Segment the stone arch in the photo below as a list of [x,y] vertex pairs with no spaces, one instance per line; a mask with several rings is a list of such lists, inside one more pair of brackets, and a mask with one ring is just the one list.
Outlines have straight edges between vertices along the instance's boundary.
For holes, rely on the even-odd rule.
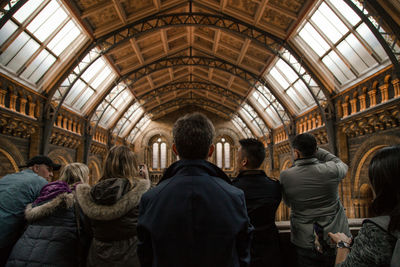
[[92,156],[89,157],[88,166],[90,172],[89,177],[89,184],[92,185],[93,185],[101,178],[102,172],[101,166],[102,166],[101,162],[97,157],[92,155]]
[[165,128],[158,128],[158,127],[148,131],[144,134],[140,143],[141,145],[141,147],[146,147],[150,141],[150,139],[157,135],[160,135],[165,137],[167,142],[167,144],[170,148],[171,147],[173,142],[172,135],[170,130]]
[[0,138],[0,148],[2,149],[2,153],[10,162],[13,168],[17,171],[18,171],[18,166],[22,166],[26,164],[27,159],[23,156],[19,150],[12,142],[8,141],[6,141],[6,138],[2,138],[1,140]]
[[367,184],[369,183],[367,170],[371,159],[376,151],[384,147],[400,144],[400,135],[390,134],[382,134],[384,135],[371,136],[360,145],[356,152],[350,165],[351,173],[351,192],[354,199],[359,197],[361,185],[365,183]]
[[281,161],[282,163],[280,167],[280,171],[286,170],[287,169],[291,167],[293,163],[291,155],[288,154],[284,156]]
[[238,147],[239,145],[239,140],[241,139],[239,135],[233,130],[229,128],[217,128],[216,131],[215,136],[216,138],[223,135],[231,138],[235,147]]
[[2,177],[8,174],[18,172],[19,168],[18,169],[18,165],[12,156],[5,150],[1,148],[0,149],[0,177]]
[[[75,161],[73,159],[71,156],[66,150],[62,149],[54,149],[56,150],[52,150],[48,155],[55,163],[60,164],[63,166],[64,166]],[[52,181],[58,180],[60,172],[61,171],[53,171],[54,176],[53,177]]]

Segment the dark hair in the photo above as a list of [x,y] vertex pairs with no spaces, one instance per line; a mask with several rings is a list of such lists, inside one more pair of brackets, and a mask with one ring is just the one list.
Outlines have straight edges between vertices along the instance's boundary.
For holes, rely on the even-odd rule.
[[317,149],[317,142],[315,138],[312,134],[307,133],[296,135],[292,142],[292,147],[300,151],[303,157],[310,157],[314,155]]
[[389,231],[400,230],[400,145],[388,147],[379,150],[371,160],[369,167],[369,179],[376,195],[376,196],[372,203],[372,209],[376,215],[390,215]]
[[260,167],[260,166],[263,162],[265,158],[265,153],[266,155],[264,144],[256,139],[252,138],[247,138],[249,139],[243,139],[239,140],[242,149],[242,153],[247,157],[248,161],[248,166],[249,168],[253,168],[255,169]]
[[214,136],[215,131],[213,125],[209,119],[204,115],[200,113],[191,113],[193,114],[188,114],[178,119],[175,123],[173,127],[173,136],[174,142],[178,152],[179,156],[184,159],[206,159],[208,155],[209,149],[212,143]]

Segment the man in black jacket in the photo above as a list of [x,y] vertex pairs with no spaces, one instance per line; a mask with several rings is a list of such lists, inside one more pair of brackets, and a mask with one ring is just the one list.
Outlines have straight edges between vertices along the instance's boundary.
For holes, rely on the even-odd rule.
[[143,195],[140,205],[137,231],[139,239],[138,254],[142,267],[241,267],[248,266],[250,259],[250,246],[252,227],[249,222],[246,209],[244,195],[242,191],[230,185],[230,181],[223,171],[206,160],[215,151],[212,143],[214,136],[214,128],[210,120],[200,113],[193,113],[180,118],[175,123],[173,129],[174,144],[171,149],[179,156],[180,160],[172,164],[166,171],[159,184],[154,188]]
[[251,267],[280,266],[280,256],[278,231],[275,222],[275,213],[281,200],[281,191],[279,182],[268,177],[260,167],[264,160],[265,156],[265,149],[263,143],[255,139],[250,138],[239,140],[240,146],[238,153],[237,167],[240,172],[237,178],[234,180],[233,185],[243,190],[245,194],[247,208],[251,223],[255,229],[251,249]]

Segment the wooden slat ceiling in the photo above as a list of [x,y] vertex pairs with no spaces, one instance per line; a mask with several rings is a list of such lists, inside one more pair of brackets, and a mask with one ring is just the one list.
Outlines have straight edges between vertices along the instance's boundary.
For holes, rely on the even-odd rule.
[[[221,14],[229,16],[268,32],[280,39],[285,40],[289,37],[295,27],[315,1],[311,0],[197,0],[190,1],[174,0],[80,0],[70,1],[64,0],[65,4],[75,12],[88,32],[92,32],[94,41],[125,26],[152,15],[161,14],[173,14],[187,12],[199,12],[211,14]],[[214,57],[233,64],[260,77],[273,60],[275,56],[264,47],[246,37],[216,28],[201,26],[172,26],[143,34],[136,38],[132,38],[112,49],[106,55],[109,60],[122,77],[141,67],[168,56],[201,56]],[[252,88],[247,82],[229,72],[206,66],[191,66],[174,66],[151,73],[132,84],[131,89],[136,98],[140,101],[147,113],[158,112],[153,116],[158,117],[185,105],[185,101],[175,101],[179,99],[188,99],[187,105],[195,105],[207,100],[212,104],[202,107],[227,118],[228,113],[236,111],[249,94]],[[216,91],[190,89],[186,90],[173,90],[159,94],[155,93],[155,97],[145,100],[141,98],[156,88],[161,88],[178,82],[210,83],[230,91],[241,100],[220,94]],[[216,111],[213,107],[214,103],[218,103],[222,107]],[[199,101],[188,101],[195,98]],[[166,110],[161,111],[159,107]]]

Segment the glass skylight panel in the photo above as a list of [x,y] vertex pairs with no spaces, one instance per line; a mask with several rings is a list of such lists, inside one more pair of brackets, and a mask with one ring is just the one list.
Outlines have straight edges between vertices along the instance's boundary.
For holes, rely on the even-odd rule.
[[353,26],[354,26],[361,21],[361,19],[343,0],[330,0],[331,3],[335,6],[337,10],[339,10],[342,16],[344,16],[347,21]]
[[387,55],[385,51],[376,38],[365,23],[362,23],[356,30],[360,35],[364,37],[366,42],[368,43],[370,47],[373,47],[376,53],[377,53],[381,60],[387,57]]
[[58,56],[74,41],[81,33],[74,22],[71,19],[62,29],[51,41],[48,45],[49,50],[50,49]]
[[14,23],[12,21],[8,21],[0,30],[0,47],[18,28],[18,26]]
[[144,131],[147,127],[151,121],[149,117],[147,115],[140,119],[140,120],[135,126],[133,130],[131,132],[128,138],[127,139],[128,142],[133,143],[138,135],[138,133]]
[[60,6],[56,1],[52,1],[42,10],[28,26],[27,29],[32,33],[42,42],[59,27],[64,20],[68,18],[68,16],[64,10]]
[[239,116],[235,115],[232,120],[232,122],[235,126],[242,134],[244,136],[249,138],[250,137],[254,137],[252,133],[245,123],[242,120]]
[[366,73],[372,68],[387,59],[387,55],[372,33],[357,14],[342,0],[325,0],[320,5],[316,11],[309,17],[303,28],[299,31],[298,36],[318,55],[319,59],[331,72],[335,77],[340,88],[344,88],[343,85]]
[[[95,100],[92,96],[96,96],[112,83],[112,81],[116,76],[112,71],[109,66],[101,56],[90,66],[74,84],[66,98],[64,103],[69,106],[75,109],[76,111],[81,112],[88,102]],[[107,97],[111,97],[108,94]]]
[[29,0],[31,1],[27,1],[22,7],[21,6],[18,10],[14,15],[13,17],[18,21],[21,23],[23,23],[39,6],[41,4],[45,1],[41,0]]
[[[64,50],[70,52],[78,48],[85,38],[77,38],[85,35],[83,33],[73,21],[66,10],[58,0],[30,0],[25,3],[8,21],[0,31],[0,45],[3,52],[0,56],[0,63],[10,71],[36,85],[51,67],[55,66],[59,67],[66,60],[66,56],[72,53],[67,53],[63,54]],[[16,31],[19,27],[22,31]],[[34,87],[33,89],[40,89]]]
[[43,75],[46,71],[46,70],[50,68],[52,64],[56,61],[56,57],[50,54],[47,50],[43,50],[38,56],[21,75],[23,77],[32,81],[33,82],[37,82]]
[[299,32],[299,34],[303,39],[318,55],[318,56],[322,56],[329,48],[328,44],[314,28],[311,24],[307,22],[303,29]]

